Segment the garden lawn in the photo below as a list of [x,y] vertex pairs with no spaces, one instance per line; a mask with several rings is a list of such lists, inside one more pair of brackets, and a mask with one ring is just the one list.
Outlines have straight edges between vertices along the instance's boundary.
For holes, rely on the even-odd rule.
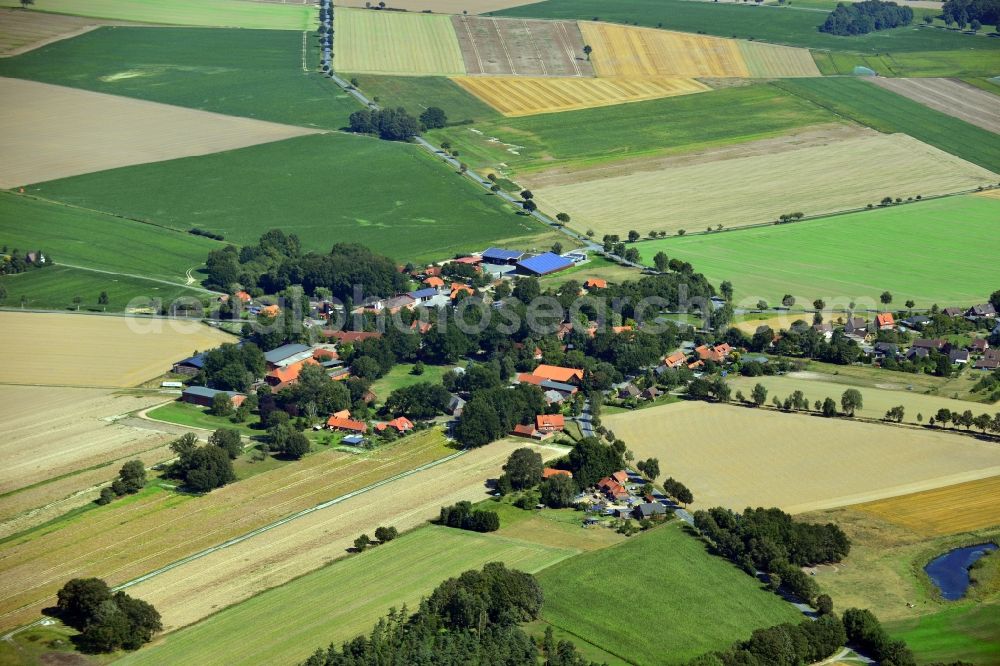
[[[34,0],[32,10],[108,19],[178,25],[244,28],[263,28],[277,30],[306,30],[316,23],[316,12],[311,4],[260,2],[248,2],[241,0]],[[0,6],[13,7],[22,5],[20,0],[0,0]]]
[[825,21],[825,13],[806,8],[754,6],[726,3],[692,2],[685,0],[621,0],[612,4],[599,0],[548,0],[544,2],[497,11],[491,15],[536,18],[599,20],[730,37],[744,38],[816,49],[870,53],[956,50],[997,51],[1000,45],[996,40],[942,30],[920,28],[916,25],[871,33],[863,36],[841,37],[819,32],[817,28]]
[[798,303],[809,303],[821,297],[830,305],[846,306],[849,302],[868,303],[867,307],[878,307],[880,293],[888,289],[897,305],[911,299],[920,307],[982,303],[995,288],[996,269],[989,261],[979,260],[971,253],[984,257],[1000,253],[1000,200],[977,196],[958,196],[787,224],[698,236],[676,237],[636,244],[645,263],[650,264],[657,251],[691,263],[714,283],[730,279],[735,287],[735,302],[752,305],[760,299],[778,304],[785,293],[794,295]]
[[640,665],[684,662],[707,651],[722,650],[738,640],[748,639],[753,629],[802,620],[802,615],[778,596],[762,590],[760,583],[723,559],[709,555],[703,543],[687,533],[678,522],[637,536],[618,546],[580,555],[543,571],[538,577],[546,596],[540,617],[551,624],[580,637],[623,659]]
[[196,226],[225,236],[227,242],[242,244],[256,241],[264,231],[276,228],[299,235],[305,250],[327,251],[337,242],[357,242],[400,261],[427,261],[498,244],[527,241],[548,230],[528,217],[515,215],[513,209],[444,166],[416,146],[341,134],[310,136],[205,156],[118,169],[45,183],[27,188],[31,194],[148,221],[184,231]]
[[420,375],[412,374],[413,364],[397,364],[384,376],[373,383],[371,389],[377,397],[379,403],[383,403],[393,391],[419,383],[440,384],[444,375],[455,366],[446,366],[424,365],[424,372]]
[[[435,141],[448,140],[461,151],[461,159],[476,168],[493,168],[502,162],[516,172],[561,167],[575,168],[622,159],[660,154],[685,153],[780,135],[797,128],[840,120],[827,110],[767,84],[732,88],[692,95],[599,108],[488,121],[431,132]],[[501,143],[489,140],[496,137]]]
[[341,74],[345,79],[358,79],[358,88],[370,99],[377,98],[380,105],[393,108],[401,106],[407,109],[413,115],[417,116],[430,106],[441,108],[445,113],[450,123],[472,120],[487,120],[499,118],[500,114],[487,104],[468,92],[448,78],[444,77],[390,76],[366,74]]
[[[174,401],[148,411],[147,416],[152,419],[189,427],[207,430],[215,430],[220,428],[237,429],[242,435],[250,437],[263,435],[264,430],[253,430],[248,423],[233,423],[229,417],[222,417],[209,414],[207,408],[184,402]],[[251,417],[255,422],[259,423],[256,417]]]
[[[349,114],[361,108],[358,101],[316,72],[315,36],[307,35],[307,72],[303,71],[303,33],[298,31],[167,28],[105,27],[69,40],[56,42],[17,57],[0,60],[0,76],[23,78],[239,116],[334,130],[346,126]],[[270,6],[263,3],[238,0],[239,6]]]
[[[175,286],[137,277],[72,268],[56,265],[0,278],[0,284],[7,290],[7,297],[1,304],[8,307],[23,307],[31,309],[42,309],[121,312],[131,305],[142,308],[149,306],[149,299],[159,299],[166,305],[180,297],[200,299],[206,296],[206,291],[180,286]],[[106,305],[97,305],[101,292],[107,292],[109,301]],[[81,297],[79,305],[73,302],[74,297]]]
[[206,238],[112,216],[95,211],[75,208],[0,191],[0,244],[24,251],[41,250],[58,264],[66,264],[175,281],[184,284],[186,270],[202,266],[209,251],[222,245]]
[[921,104],[857,78],[833,77],[776,81],[773,85],[814,103],[836,114],[886,133],[902,132],[933,146],[1000,174],[1000,142],[992,132],[932,109]]
[[217,613],[199,623],[164,637],[152,646],[127,656],[120,664],[197,663],[201,664],[264,663],[299,663],[317,649],[367,633],[390,608],[416,610],[419,601],[445,579],[494,561],[504,562],[507,566],[532,573],[570,556],[576,551],[431,525],[403,535],[396,540],[359,555],[348,557]]

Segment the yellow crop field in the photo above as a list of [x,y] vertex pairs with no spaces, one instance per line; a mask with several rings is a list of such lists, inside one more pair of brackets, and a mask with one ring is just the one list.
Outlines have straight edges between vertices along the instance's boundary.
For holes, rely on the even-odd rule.
[[674,78],[654,77],[623,79],[600,78],[510,77],[454,77],[454,81],[468,91],[507,116],[523,116],[612,105],[703,92],[711,89],[707,86],[691,78]]
[[342,8],[336,12],[336,39],[334,47],[334,68],[343,72],[405,75],[460,75],[466,73],[464,61],[450,16],[417,14]]
[[592,47],[591,60],[598,77],[660,76],[689,77],[776,77],[819,76],[818,71],[808,50],[685,33],[591,22],[581,22],[580,26],[584,41]]
[[872,514],[890,522],[906,527],[920,534],[928,536],[941,536],[961,533],[1000,525],[1000,476],[993,477],[859,505],[851,508]]
[[4,342],[0,347],[0,384],[75,386],[114,388],[134,386],[169,370],[173,362],[186,358],[195,350],[208,350],[226,342],[236,341],[234,337],[198,322],[91,315],[1,312],[0,321]]
[[570,213],[577,229],[593,229],[598,235],[635,229],[643,236],[648,231],[701,231],[721,224],[728,228],[771,222],[783,213],[798,212],[811,216],[862,208],[887,196],[904,198],[966,191],[998,181],[996,174],[902,134],[865,136],[821,145],[790,148],[780,152],[727,159],[708,153],[678,161],[671,167],[663,159],[649,158],[654,170],[645,170],[642,160],[636,160],[629,171],[606,178],[598,168],[592,176],[586,169],[546,179],[543,187],[526,179],[543,211]]
[[926,431],[838,419],[700,402],[686,402],[604,417],[603,423],[628,445],[638,459],[658,457],[665,474],[683,481],[693,491],[695,508],[726,506],[740,511],[747,506],[777,507],[795,513],[871,501],[994,476],[1000,473],[1000,448],[989,442],[938,431]]

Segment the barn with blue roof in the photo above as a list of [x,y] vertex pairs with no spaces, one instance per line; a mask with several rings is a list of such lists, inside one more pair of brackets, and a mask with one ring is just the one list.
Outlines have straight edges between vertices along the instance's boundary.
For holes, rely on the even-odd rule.
[[525,253],[520,251],[490,247],[482,253],[482,258],[484,262],[494,264],[506,264],[513,265],[523,257]]
[[571,260],[551,252],[548,252],[517,262],[517,272],[527,275],[542,276],[554,273],[568,268],[574,265]]

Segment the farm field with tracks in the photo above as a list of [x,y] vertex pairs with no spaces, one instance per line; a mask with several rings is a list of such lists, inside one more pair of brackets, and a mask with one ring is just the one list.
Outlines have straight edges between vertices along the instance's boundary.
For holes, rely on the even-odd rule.
[[[232,336],[197,322],[154,319],[137,320],[113,316],[0,312],[0,327],[4,331],[5,343],[0,349],[0,383],[92,387],[129,387],[162,374],[174,362],[191,354],[192,350],[204,350],[235,340]],[[108,350],[115,350],[120,357],[113,363],[107,362]],[[39,274],[59,267],[36,269],[27,274]]]
[[688,402],[608,416],[602,421],[630,446],[638,459],[653,457],[670,461],[670,474],[688,484],[694,495],[696,509],[721,505],[740,511],[747,506],[777,506],[792,514],[884,498],[997,475],[1000,471],[1000,450],[994,444],[946,432],[937,432],[749,408]]
[[709,87],[693,79],[656,77],[619,79],[597,78],[461,77],[452,79],[469,92],[477,96],[506,116],[512,117],[592,108],[709,91]]
[[577,22],[485,18],[481,17],[453,16],[452,21],[465,64],[465,70],[468,75],[516,76],[561,76],[568,77],[593,76],[593,67],[583,54],[584,40]]
[[[316,647],[340,643],[367,632],[391,607],[415,609],[420,599],[447,578],[496,560],[531,574],[577,552],[573,550],[430,525],[401,536],[395,541],[327,566],[226,609],[161,640],[120,662],[125,665],[174,663],[193,660],[201,664],[229,664],[264,660],[272,663],[305,660]],[[353,591],[361,587],[366,591],[362,596]]]
[[879,77],[872,81],[878,85],[941,112],[995,133],[1000,133],[1000,99],[997,95],[981,90],[963,82],[952,79],[900,79]]
[[[997,174],[952,156],[903,134],[853,138],[833,143],[761,155],[681,165],[655,171],[643,171],[638,164],[632,174],[587,181],[532,188],[539,206],[546,211],[565,211],[572,216],[574,229],[594,229],[599,237],[605,233],[623,234],[632,228],[643,235],[650,230],[676,232],[682,229],[697,231],[723,224],[728,228],[773,222],[779,215],[799,211],[811,216],[865,207],[888,196],[904,198],[965,191],[997,182]],[[879,155],[878,162],[858,162],[859,155]]]
[[[35,0],[32,9],[59,14],[68,14],[114,20],[121,20],[172,25],[284,30],[307,30],[316,23],[312,5],[281,4],[264,2],[247,2],[243,0],[158,0],[154,2],[139,0]],[[20,6],[20,0],[0,0],[0,7]]]
[[6,157],[0,170],[0,187],[7,188],[125,166],[206,154],[311,134],[314,130],[222,115],[17,79],[0,78],[0,96],[8,100],[7,111],[0,119],[0,150]]
[[338,48],[334,52],[334,69],[345,72],[422,75],[456,75],[465,73],[464,60],[449,16],[398,13],[351,9],[340,9],[336,14]]
[[776,305],[790,291],[803,304],[822,296],[830,306],[846,307],[850,302],[867,300],[874,308],[882,291],[889,290],[898,304],[912,298],[920,308],[935,304],[972,305],[988,297],[992,268],[981,262],[969,262],[963,251],[942,252],[957,227],[972,246],[998,249],[996,222],[1000,213],[1000,199],[982,196],[953,197],[790,224],[741,230],[726,234],[693,236],[638,243],[637,247],[648,265],[659,250],[690,263],[714,282],[738,276],[734,281],[736,301],[752,305],[761,299]]

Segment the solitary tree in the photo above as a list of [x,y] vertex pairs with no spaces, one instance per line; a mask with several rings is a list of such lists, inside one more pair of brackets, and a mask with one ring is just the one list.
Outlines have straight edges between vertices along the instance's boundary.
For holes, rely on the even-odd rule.
[[543,463],[541,455],[537,452],[528,448],[519,448],[512,453],[503,469],[513,488],[518,490],[533,487],[541,481],[542,477]]
[[26,8],[29,6],[34,4],[34,0],[20,0],[20,1],[22,8]]
[[661,251],[654,255],[653,261],[657,271],[662,272],[667,272],[669,262],[668,257],[664,252]]
[[358,552],[365,550],[367,546],[371,543],[371,539],[366,534],[362,534],[354,540],[354,549]]
[[567,224],[571,221],[570,215],[564,212],[561,212],[556,215],[556,219],[562,224]]
[[792,307],[795,303],[795,297],[789,294],[785,294],[782,299],[782,305],[786,307]]
[[521,198],[525,200],[525,201],[533,199],[533,194],[530,190],[526,189],[520,192],[520,194]]
[[813,305],[815,310],[820,311],[825,308],[825,301],[822,299],[817,299],[813,301]]
[[755,406],[759,407],[763,405],[766,401],[768,393],[767,389],[762,384],[758,383],[752,389],[751,397]]
[[394,539],[398,536],[398,532],[396,528],[391,526],[381,526],[376,529],[374,533],[376,540],[381,543],[385,543]]
[[109,297],[107,291],[101,291],[100,295],[99,295],[97,303],[100,305],[105,306],[109,304]]
[[863,400],[860,391],[853,389],[848,389],[842,394],[841,401],[841,406],[845,414],[850,417],[854,416],[856,410],[863,408]]
[[640,233],[634,230],[630,230],[628,233],[628,241],[633,243],[637,241],[640,237]]
[[880,296],[880,300],[882,304],[887,305],[891,303],[893,299],[892,294],[888,291],[884,291]]
[[522,205],[523,209],[529,213],[531,213],[537,210],[537,204],[532,200],[528,199],[528,200],[523,201]]
[[583,52],[589,62],[590,58],[592,51],[592,47],[588,44],[583,47]]

